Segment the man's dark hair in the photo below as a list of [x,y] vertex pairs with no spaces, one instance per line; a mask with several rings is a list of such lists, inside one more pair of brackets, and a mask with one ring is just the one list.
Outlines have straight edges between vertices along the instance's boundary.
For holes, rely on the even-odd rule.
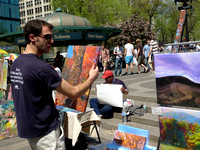
[[127,42],[127,43],[131,43],[131,41],[128,37]]
[[30,42],[29,35],[32,34],[36,36],[39,36],[40,35],[42,31],[42,27],[45,26],[46,26],[50,29],[52,30],[53,29],[53,25],[49,23],[45,22],[47,21],[39,20],[30,20],[32,21],[28,21],[24,27],[23,29],[24,33],[23,33],[25,37],[26,43],[29,44],[30,44]]
[[118,45],[121,46],[122,46],[122,42],[118,42]]

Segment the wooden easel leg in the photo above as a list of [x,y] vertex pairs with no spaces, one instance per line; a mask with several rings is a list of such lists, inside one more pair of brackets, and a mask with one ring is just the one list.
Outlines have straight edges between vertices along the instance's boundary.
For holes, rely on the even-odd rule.
[[98,137],[99,143],[102,143],[100,137],[96,124],[96,123],[97,122],[93,121],[94,126],[96,130],[97,135]]
[[160,137],[159,135],[158,145],[157,146],[157,150],[159,150],[160,144]]

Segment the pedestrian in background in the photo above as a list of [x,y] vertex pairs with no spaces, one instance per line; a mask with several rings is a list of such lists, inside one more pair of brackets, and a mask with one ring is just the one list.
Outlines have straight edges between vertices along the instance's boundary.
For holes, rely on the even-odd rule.
[[158,54],[159,48],[157,41],[154,39],[156,38],[152,38],[151,43],[150,41],[151,48],[149,54],[150,59],[148,60],[150,60],[149,64],[151,69],[151,71],[153,74],[155,70],[154,61],[154,54]]
[[66,81],[60,77],[53,67],[39,58],[44,53],[48,53],[50,50],[53,43],[53,25],[50,24],[42,20],[32,20],[28,21],[23,30],[25,38],[27,45],[24,53],[19,56],[14,62],[11,68],[11,81],[13,98],[18,132],[18,136],[22,138],[27,138],[30,145],[33,150],[45,150],[49,149],[60,150],[65,150],[65,141],[63,129],[60,123],[59,118],[59,113],[54,104],[52,96],[52,90],[55,90],[73,99],[77,99],[79,97],[89,89],[98,76],[98,67],[93,66],[89,73],[89,78],[83,83],[76,86],[73,86]]
[[135,55],[134,47],[132,43],[131,45],[131,40],[129,39],[128,38],[127,43],[125,46],[125,50],[124,54],[126,66],[126,72],[122,75],[127,75],[128,73],[128,68],[130,64],[131,70],[131,76],[133,73],[133,55]]
[[62,74],[60,68],[58,68],[57,64],[54,62],[53,62],[49,64],[51,64],[51,65],[56,71],[61,78],[61,76]]
[[100,52],[100,60],[102,60],[103,68],[103,75],[108,68],[109,58],[109,50],[104,46],[106,45],[103,45]]
[[116,56],[115,63],[115,73],[114,73],[116,77],[117,75],[118,69],[119,71],[119,76],[121,76],[122,70],[122,62],[123,58],[124,50],[122,46],[122,43],[120,42],[118,42],[118,46],[114,48],[113,54]]
[[138,39],[136,40],[137,46],[137,53],[136,58],[138,62],[138,74],[140,74],[140,66],[144,68],[146,73],[147,73],[148,69],[146,66],[145,68],[144,61],[143,47],[140,39]]
[[143,51],[145,58],[144,59],[145,67],[149,68],[147,69],[150,70],[149,61],[148,63],[150,48],[151,50],[150,41],[151,40],[147,40],[147,44],[143,47]]
[[64,64],[63,57],[60,53],[60,51],[57,51],[56,56],[54,59],[54,61],[56,64],[56,65],[61,71],[62,73],[63,62]]
[[10,84],[10,71],[13,61],[12,60],[8,60],[8,64],[7,75],[7,84]]

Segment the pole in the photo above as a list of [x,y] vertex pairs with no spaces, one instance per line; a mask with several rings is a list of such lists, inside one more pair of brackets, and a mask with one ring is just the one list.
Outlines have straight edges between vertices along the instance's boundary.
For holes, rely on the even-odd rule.
[[186,25],[186,40],[189,41],[189,37],[188,26],[188,14],[186,9],[186,21],[185,19],[186,23],[185,21]]

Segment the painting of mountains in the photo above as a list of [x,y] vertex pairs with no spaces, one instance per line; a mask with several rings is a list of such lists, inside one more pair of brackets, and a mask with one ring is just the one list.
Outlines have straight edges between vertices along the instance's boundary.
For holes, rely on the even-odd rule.
[[[92,67],[92,65],[97,63],[97,59],[99,54],[100,47],[96,46],[69,46],[68,48],[67,55],[62,72],[62,78],[72,85],[75,86],[86,81],[87,80],[89,76],[89,72]],[[62,94],[57,92],[56,97],[56,102],[55,102],[57,106],[60,105],[67,106],[67,107],[75,109],[82,112],[85,112],[89,96],[90,90],[89,88],[89,90],[85,92],[86,93],[77,99],[72,99]]]
[[163,54],[159,54],[154,56],[155,58],[155,73],[156,81],[157,97],[158,103],[165,106],[170,105],[184,106],[191,107],[200,107],[200,69],[198,69],[200,65],[200,53],[198,52],[195,52],[191,53],[185,53]]
[[159,116],[160,137],[161,144],[160,145],[161,150],[199,150],[200,148],[200,111],[184,109],[171,108],[165,107],[161,107],[163,114],[164,115]]

